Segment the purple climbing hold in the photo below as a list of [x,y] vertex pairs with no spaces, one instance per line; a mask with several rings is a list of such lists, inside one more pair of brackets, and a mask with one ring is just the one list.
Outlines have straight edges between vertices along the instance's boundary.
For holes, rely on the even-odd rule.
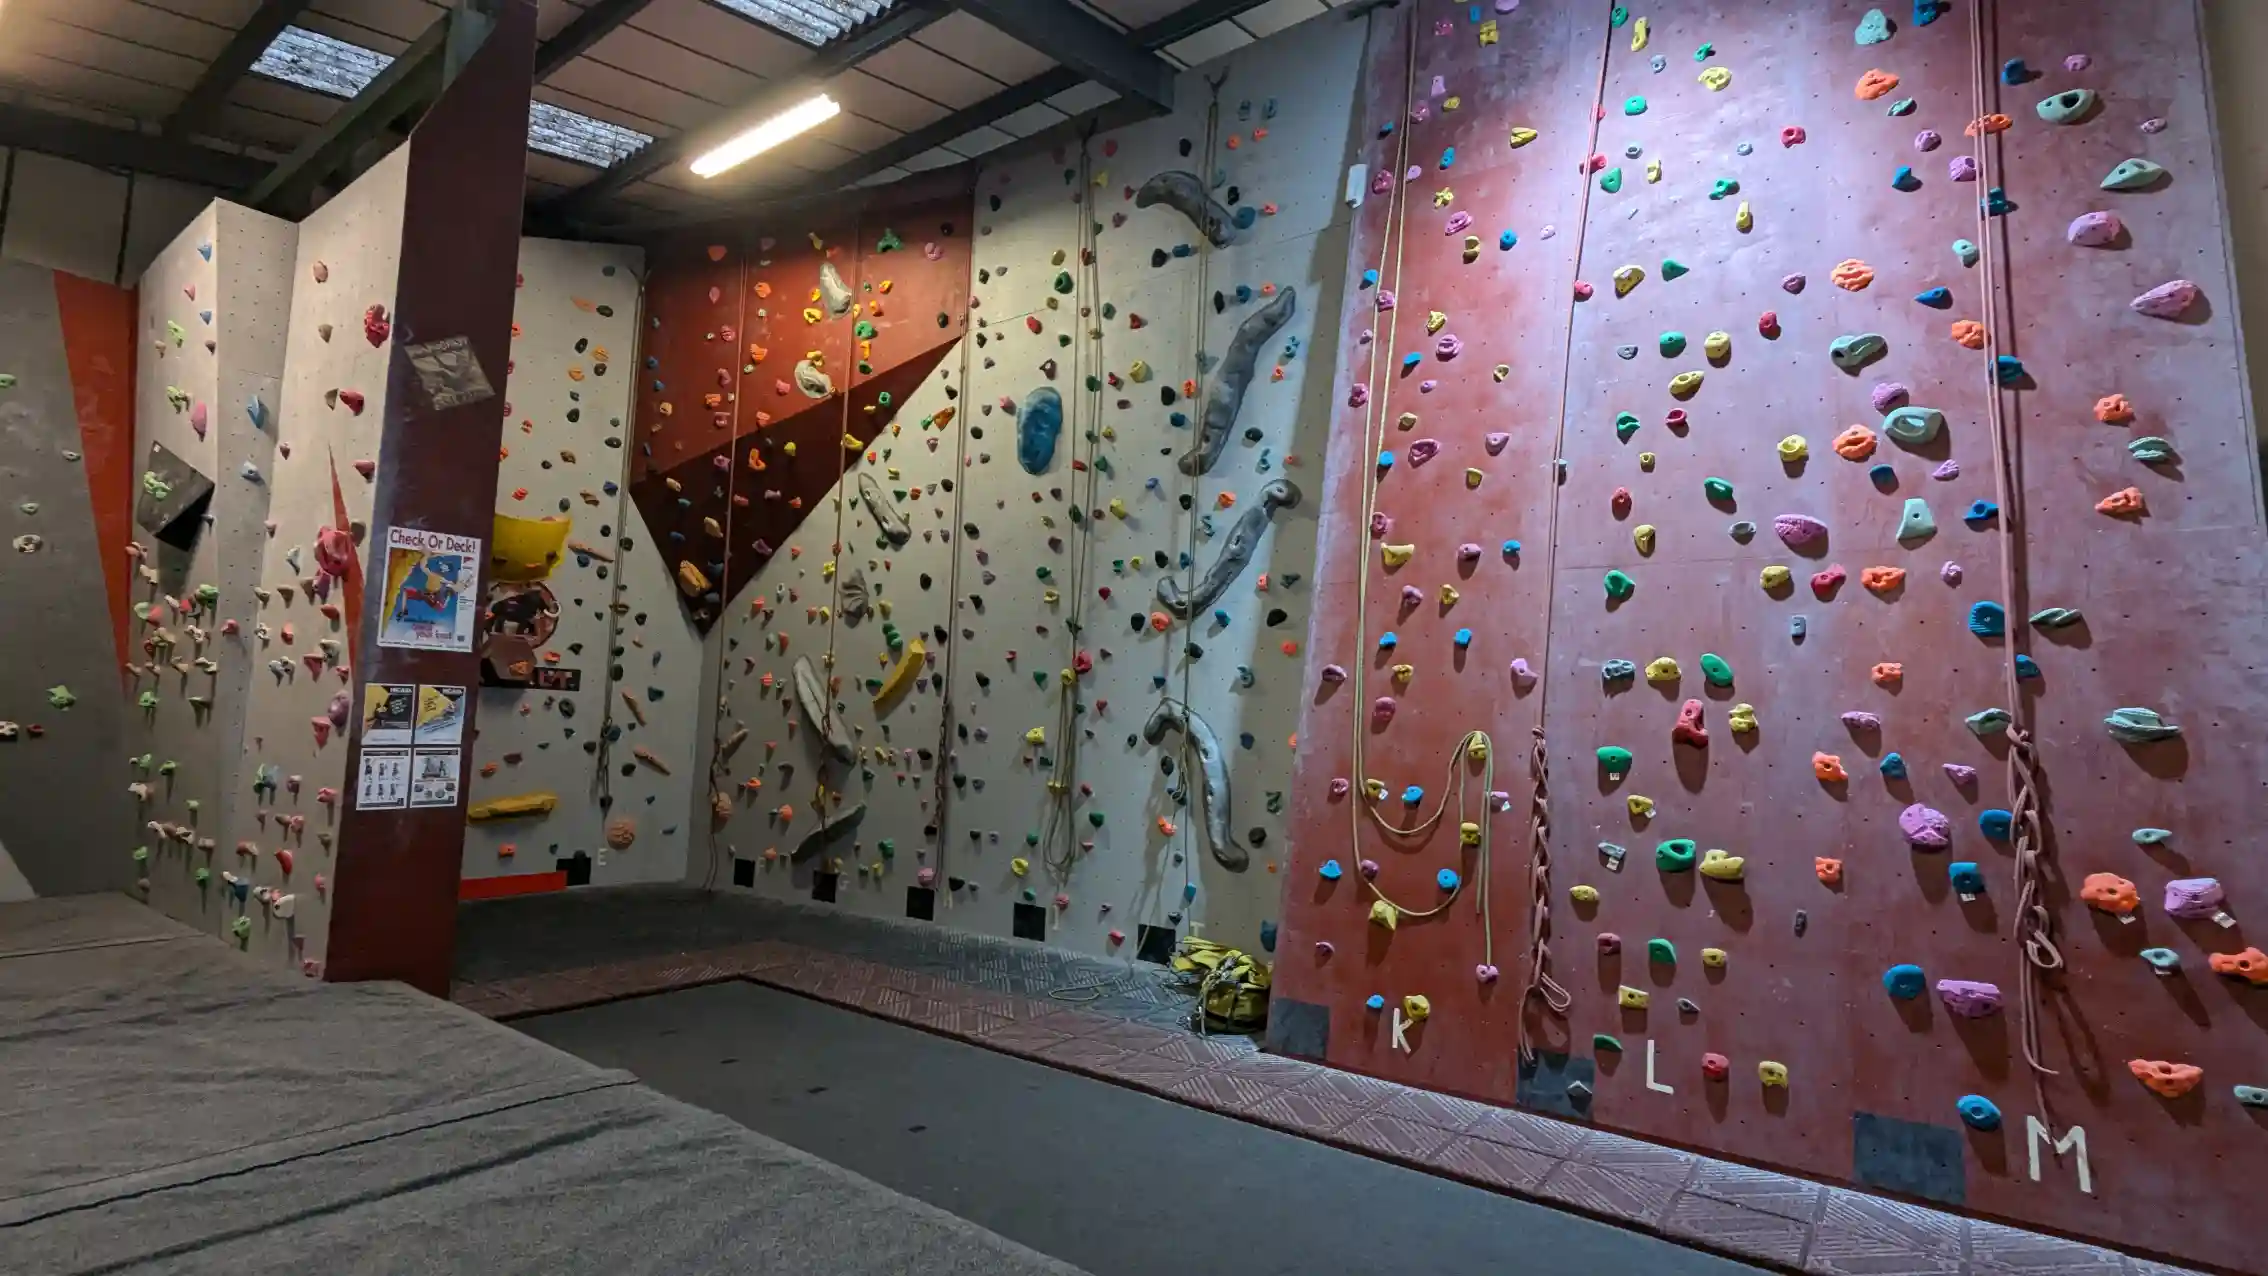
[[1899,815],[1900,830],[1910,844],[1916,847],[1941,850],[1950,844],[1951,822],[1945,814],[1933,808],[1918,803],[1906,807]]
[[2170,880],[2164,890],[2163,903],[2165,911],[2174,918],[2199,919],[2212,918],[2223,911],[2224,891],[2219,879],[2208,877]]
[[1802,292],[1807,278],[1802,273],[1792,273],[1783,277],[1780,285],[1787,293],[1794,294]]
[[1979,168],[1976,158],[1971,155],[1958,155],[1949,160],[1948,169],[1949,177],[1955,182],[1967,182],[1977,180]]
[[2066,56],[2063,63],[2065,70],[2072,72],[2080,72],[2086,70],[2091,64],[2091,56],[2083,53],[2077,53]]
[[1456,211],[1445,222],[1444,235],[1456,235],[1466,230],[1472,223],[1473,219],[1470,213],[1463,211]]
[[1950,781],[1957,786],[1964,787],[1974,784],[1978,776],[1976,767],[1957,763],[1945,763],[1943,768]]
[[1340,683],[1346,681],[1349,675],[1347,670],[1343,666],[1336,664],[1327,664],[1320,672],[1321,679],[1327,683]]
[[1457,555],[1460,560],[1477,560],[1483,552],[1483,548],[1479,543],[1468,542],[1459,545]]
[[1422,465],[1439,455],[1442,445],[1438,440],[1428,438],[1412,441],[1407,450],[1408,460],[1413,467]]
[[2124,226],[2117,214],[2107,211],[2092,211],[2080,215],[2069,223],[2066,233],[2067,242],[2077,246],[2090,247],[2102,247],[2111,245],[2123,234]]
[[1949,458],[1932,470],[1931,478],[1941,481],[1950,481],[1959,477],[1961,473],[1961,468],[1957,460]]
[[1511,436],[1509,432],[1491,432],[1485,435],[1484,441],[1486,449],[1491,456],[1499,454],[1508,444]]
[[1967,1018],[1984,1018],[2000,1013],[2003,1000],[2001,991],[1997,985],[1988,982],[1947,979],[1940,979],[1936,985],[1936,991],[1949,1011]]
[[1958,563],[1948,560],[1942,564],[1939,573],[1942,581],[1948,585],[1958,585],[1963,580],[1963,570]]
[[1875,384],[1871,392],[1871,400],[1876,413],[1886,413],[1895,408],[1904,405],[1909,395],[1909,388],[1901,382],[1883,382]]
[[1374,724],[1382,724],[1391,719],[1395,712],[1397,704],[1395,697],[1385,696],[1375,699],[1372,709],[1372,720]]
[[2143,121],[2139,126],[2141,131],[2146,134],[2155,134],[2163,131],[2167,125],[2167,121],[2161,117],[2153,117]]
[[1914,140],[1914,145],[1917,151],[1926,152],[1932,151],[1942,144],[1942,137],[1936,130],[1924,129],[1917,133]]
[[1443,360],[1453,359],[1463,351],[1464,344],[1461,338],[1452,333],[1443,333],[1436,340],[1435,353],[1437,358]]
[[1774,531],[1787,545],[1797,548],[1816,543],[1826,537],[1828,529],[1824,523],[1810,516],[1798,514],[1783,514],[1774,519]]
[[2201,295],[2198,285],[2186,279],[2176,279],[2152,289],[2129,302],[2130,309],[2147,316],[2165,319],[2178,319],[2198,301]]
[[1510,674],[1517,682],[1526,683],[1534,681],[1536,676],[1524,658],[1515,658],[1510,665]]
[[1864,711],[1846,711],[1839,716],[1845,727],[1855,732],[1868,732],[1879,731],[1882,725],[1879,715]]

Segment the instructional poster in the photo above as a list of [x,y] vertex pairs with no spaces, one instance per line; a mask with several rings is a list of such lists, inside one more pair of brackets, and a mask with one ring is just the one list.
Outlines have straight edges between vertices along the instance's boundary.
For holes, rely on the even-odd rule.
[[378,643],[385,647],[465,652],[472,650],[480,623],[479,576],[482,553],[482,539],[414,528],[389,527],[386,534],[387,557],[380,602],[383,609]]
[[415,684],[370,682],[364,686],[362,743],[366,748],[411,745],[416,720],[417,688]]
[[408,805],[410,785],[411,755],[408,749],[365,749],[360,755],[355,804],[357,809],[399,809]]
[[457,685],[421,685],[417,690],[417,709],[415,729],[415,743],[420,746],[457,746],[462,742],[466,703],[466,687]]
[[420,748],[415,751],[408,805],[414,808],[455,806],[459,799],[459,773],[460,751],[455,748],[432,749]]

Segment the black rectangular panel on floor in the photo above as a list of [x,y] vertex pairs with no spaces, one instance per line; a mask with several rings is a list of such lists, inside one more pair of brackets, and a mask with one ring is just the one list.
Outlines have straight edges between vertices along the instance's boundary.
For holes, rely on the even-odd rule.
[[1965,1202],[1964,1142],[1959,1130],[1858,1111],[1853,1112],[1853,1178],[1862,1185],[1894,1191],[1958,1206]]
[[935,919],[936,891],[932,888],[914,886],[907,888],[905,914],[908,918],[929,921]]
[[[1591,1120],[1590,1092],[1596,1087],[1595,1061],[1562,1053],[1539,1051],[1534,1062],[1520,1064],[1515,1103],[1522,1109],[1584,1121]],[[1578,1082],[1586,1088],[1582,1093],[1570,1094],[1567,1086]]]
[[1137,956],[1139,960],[1162,964],[1170,961],[1177,939],[1176,928],[1142,924],[1138,928]]
[[736,856],[733,861],[732,884],[737,887],[753,887],[755,880],[756,861]]
[[590,884],[593,862],[592,858],[587,852],[577,852],[574,856],[555,860],[555,869],[564,872],[567,876],[566,884],[571,887]]
[[1284,998],[1273,998],[1269,1007],[1266,1046],[1270,1052],[1292,1056],[1319,1059],[1326,1058],[1328,1051],[1330,1014],[1328,1007]]
[[1016,938],[1039,941],[1046,940],[1046,910],[1041,904],[1015,903],[1012,924],[1012,933]]
[[839,874],[828,872],[817,872],[813,874],[811,896],[814,901],[832,903],[836,901]]

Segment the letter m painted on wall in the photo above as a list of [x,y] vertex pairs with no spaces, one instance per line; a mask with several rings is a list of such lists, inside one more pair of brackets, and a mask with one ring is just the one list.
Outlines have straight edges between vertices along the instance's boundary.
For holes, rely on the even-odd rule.
[[[2052,1152],[2057,1158],[2068,1152],[2074,1155],[2079,1190],[2084,1194],[2092,1195],[2091,1175],[2085,1133],[2082,1127],[2072,1126],[2062,1138],[2052,1140]],[[2041,1146],[2051,1143],[2051,1129],[2037,1117],[2027,1114],[2026,1127],[2030,1179],[2037,1183],[2041,1178]]]

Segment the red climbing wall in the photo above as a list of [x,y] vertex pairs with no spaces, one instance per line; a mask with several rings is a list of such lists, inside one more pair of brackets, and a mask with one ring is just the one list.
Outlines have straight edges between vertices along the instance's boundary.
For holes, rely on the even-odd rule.
[[[2239,920],[2268,884],[2237,832],[2268,771],[2241,728],[2250,695],[2230,673],[2263,632],[2258,472],[2239,358],[2199,40],[2190,6],[1960,5],[1925,27],[1896,5],[1887,42],[1853,40],[1866,5],[1777,0],[1606,24],[1606,6],[1527,0],[1486,38],[1466,5],[1421,3],[1398,38],[1372,43],[1362,162],[1417,172],[1358,213],[1320,560],[1310,703],[1296,795],[1272,1042],[1341,1066],[2195,1262],[2246,1269],[2243,1162],[2265,1127],[2230,1087],[2268,1084],[2268,991],[2209,971],[2206,957],[2259,943],[2243,926],[2171,919],[2159,904],[2169,879],[2217,876]],[[1529,730],[1540,718],[1548,744],[1550,972],[1572,998],[1564,1020],[1529,1006],[1539,1063],[1518,1068],[1516,1012],[1530,969]],[[1481,879],[1483,858],[1456,841],[1454,748],[1473,729],[1491,732],[1504,809],[1489,819],[1495,984],[1476,977],[1484,942],[1470,886],[1440,916],[1439,868]],[[2000,706],[2032,726],[2049,840],[2036,877],[1978,819],[2011,798],[2007,735],[1973,734],[1963,719]],[[1846,460],[1831,444],[1851,424],[1879,428],[1887,384],[1947,417],[1937,439]],[[1968,1019],[1931,994],[1894,1000],[1881,976],[1897,962],[2003,990],[2003,1013]],[[2036,880],[2067,970],[2026,1003],[2018,898]],[[1739,882],[1656,868],[1656,845],[1677,838],[1747,859]],[[2175,743],[2120,746],[2101,719],[2123,705],[2151,706],[2187,729]],[[2144,907],[2131,925],[2089,910],[2074,896],[2097,870],[2136,881]],[[2128,1076],[2133,1057],[2201,1064],[2203,1085],[2168,1101]],[[2135,314],[2126,301],[2179,275],[2204,298],[2176,321]],[[2129,155],[2165,164],[2169,177],[2139,192],[2100,191],[2101,176]],[[2115,210],[2129,233],[2107,249],[2066,243],[2072,217]],[[2034,104],[2071,88],[2097,89],[2103,103],[2074,125],[2044,121]],[[2032,1117],[2061,1137],[2083,1128],[2088,1191],[2070,1152],[2026,1149]],[[1837,336],[1880,334],[1887,354],[1850,372],[1829,359]],[[1943,815],[1950,846],[1910,847],[1899,820],[1912,807]],[[2010,638],[1978,637],[1965,622],[1977,601],[2006,604]],[[1404,915],[1391,931],[1372,922],[1363,859]],[[1823,521],[1824,543],[1793,547],[1774,534],[1783,513]],[[2149,503],[2144,519],[2106,517],[2094,502],[2134,485]],[[1965,1127],[1954,1102],[1974,1093],[1999,1106],[1999,1129]],[[1707,746],[1671,742],[1685,701],[1701,704]],[[2145,465],[2125,445],[2147,434],[2171,439],[2177,461]],[[1393,1048],[1394,1012],[1415,993],[1432,1014]],[[1424,837],[1384,836],[1372,818],[1414,826],[1448,800],[1451,812]],[[2098,423],[2094,401],[2116,391],[2136,404],[2133,424]],[[2081,624],[2033,630],[2023,618],[2047,606],[2083,609]],[[1950,863],[1977,863],[1987,888],[1968,900],[1951,884]],[[1909,499],[1926,501],[1935,532],[1899,539]],[[2028,1013],[2054,1075],[2035,1078],[2022,1045]],[[1993,341],[1974,351],[1953,339],[1956,320],[1984,322]],[[2185,971],[2160,978],[2137,953],[2169,946]],[[1963,128],[1990,111],[2013,121],[1979,144]],[[1875,67],[1900,79],[1876,99],[1853,89]],[[1870,591],[1862,569],[1904,568],[1902,585]],[[1730,662],[1732,686],[1705,684],[1702,654]],[[1609,745],[1635,755],[1618,780],[1596,758]],[[1872,268],[1865,288],[1837,286],[1846,259]],[[1838,756],[1848,780],[1817,779],[1814,753]],[[2015,480],[1997,482],[1996,408]],[[1993,185],[2014,204],[2005,218],[1979,212]],[[1996,398],[1993,357],[2024,364]],[[1363,675],[1334,686],[1317,675],[1331,661]],[[1960,155],[1982,162],[1982,181],[1954,180]],[[1816,856],[1844,862],[1839,886],[1820,879]],[[1728,1058],[1724,1081],[1703,1077],[1705,1051]],[[1977,500],[2009,507],[2000,518],[1963,519]],[[1626,601],[1608,598],[1608,571],[1635,582]],[[1810,577],[1835,564],[1849,579],[1821,591]],[[1666,655],[1680,676],[1656,683],[1644,669]],[[1430,439],[1440,456],[1413,468],[1410,444]],[[1639,666],[1629,682],[1601,679],[1614,659]],[[1762,1084],[1763,1062],[1785,1064],[1790,1085]],[[2006,58],[2038,72],[2000,83]]]
[[[689,559],[713,587],[687,597],[690,614],[705,631],[737,591],[840,481],[844,435],[869,443],[965,331],[973,205],[966,187],[939,192],[934,184],[808,229],[766,234],[764,228],[719,241],[678,243],[653,249],[637,400],[638,450],[631,469],[633,497],[673,573]],[[831,263],[855,296],[851,313],[832,317],[813,296],[823,263]],[[815,400],[795,387],[795,364],[816,353],[836,392]],[[872,339],[854,335],[861,321],[874,325]]]

